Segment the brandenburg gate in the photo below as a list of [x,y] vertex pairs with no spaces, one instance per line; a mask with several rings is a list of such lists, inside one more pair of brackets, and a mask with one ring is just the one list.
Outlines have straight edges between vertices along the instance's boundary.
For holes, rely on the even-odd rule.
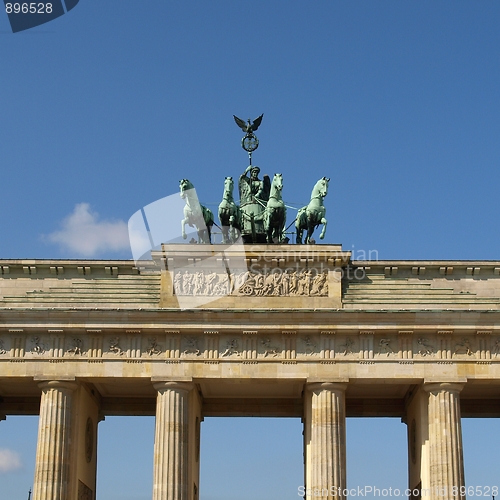
[[33,500],[95,499],[97,425],[107,415],[155,415],[153,500],[197,500],[199,492],[200,428],[204,416],[302,417],[304,428],[304,478],[307,498],[323,496],[334,487],[340,499],[346,486],[346,417],[400,417],[406,423],[409,472],[408,483],[413,499],[425,488],[431,499],[456,499],[465,486],[460,417],[500,417],[500,262],[444,261],[357,261],[339,245],[240,245],[163,245],[149,262],[84,260],[0,260],[0,420],[12,415],[40,415]]

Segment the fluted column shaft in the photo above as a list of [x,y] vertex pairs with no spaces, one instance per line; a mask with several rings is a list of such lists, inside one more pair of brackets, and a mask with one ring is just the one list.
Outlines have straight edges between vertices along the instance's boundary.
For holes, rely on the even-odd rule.
[[153,385],[158,392],[157,398],[154,455],[153,500],[188,500],[188,400],[189,392],[193,387],[192,383],[174,382],[161,382]]
[[309,462],[311,470],[311,484],[306,487],[311,488],[313,492],[328,489],[335,488],[337,498],[343,498],[343,492],[346,487],[346,437],[345,414],[345,392],[347,385],[338,383],[315,383],[307,387],[312,393],[311,403],[310,444],[310,453]]
[[42,390],[35,472],[33,496],[33,500],[68,500],[68,489],[70,470],[71,421],[72,415],[72,397],[74,390],[78,387],[77,383],[58,381],[49,381],[38,384]]
[[459,498],[466,498],[460,496],[460,487],[465,486],[462,441],[460,406],[459,394],[464,385],[460,384],[443,383],[424,384],[424,388],[429,394],[428,410],[429,428],[430,468],[430,479],[431,495],[430,500],[455,500]]

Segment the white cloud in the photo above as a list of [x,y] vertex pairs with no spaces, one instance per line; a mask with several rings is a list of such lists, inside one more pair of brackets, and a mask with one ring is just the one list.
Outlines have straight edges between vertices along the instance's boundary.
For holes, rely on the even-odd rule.
[[59,244],[66,249],[84,257],[93,257],[100,252],[109,251],[119,251],[130,250],[128,235],[127,225],[124,221],[118,220],[99,220],[99,216],[97,212],[92,212],[89,203],[81,203],[76,205],[74,211],[62,221],[60,230],[47,235],[46,238],[50,242]]
[[20,455],[16,452],[12,451],[8,449],[0,449],[0,473],[5,473],[17,470],[22,468],[22,464]]

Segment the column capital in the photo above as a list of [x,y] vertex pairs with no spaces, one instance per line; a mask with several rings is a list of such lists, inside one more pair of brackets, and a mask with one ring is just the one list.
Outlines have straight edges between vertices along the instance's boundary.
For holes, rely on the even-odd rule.
[[445,391],[450,392],[460,393],[466,383],[454,382],[424,382],[423,389],[427,392]]
[[187,392],[191,391],[194,387],[194,382],[185,380],[184,381],[178,380],[168,380],[158,381],[152,380],[153,386],[158,392],[163,392],[167,390],[182,391]]
[[73,381],[61,380],[49,380],[47,381],[39,382],[37,386],[43,390],[48,389],[64,389],[72,391],[76,390],[78,388],[79,384]]
[[348,384],[344,382],[325,382],[316,381],[312,382],[308,382],[305,386],[306,390],[313,391],[327,390],[335,392],[344,392],[347,388]]

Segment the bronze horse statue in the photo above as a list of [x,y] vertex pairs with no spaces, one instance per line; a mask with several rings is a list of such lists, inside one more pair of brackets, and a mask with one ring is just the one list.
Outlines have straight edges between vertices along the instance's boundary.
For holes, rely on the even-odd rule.
[[191,227],[196,227],[198,234],[198,243],[211,244],[211,231],[214,223],[214,219],[212,211],[199,203],[193,184],[187,179],[182,179],[180,182],[180,197],[185,200],[186,204],[183,210],[184,218],[181,223],[182,238],[187,239],[185,229],[186,223]]
[[323,224],[323,228],[320,234],[320,239],[323,239],[325,235],[327,225],[327,221],[325,217],[326,209],[323,203],[323,199],[327,194],[328,190],[329,178],[323,177],[315,184],[311,194],[311,199],[308,205],[299,210],[297,216],[295,223],[297,239],[296,244],[302,244],[302,238],[304,229],[308,230],[304,242],[306,244],[313,243],[312,236],[315,228],[322,224]]
[[264,214],[264,226],[268,243],[281,243],[283,240],[286,217],[286,208],[282,199],[283,179],[282,174],[278,173],[274,175],[271,185],[270,193]]
[[222,238],[222,244],[230,244],[235,242],[238,238],[241,230],[240,223],[241,218],[240,209],[236,204],[233,197],[234,184],[233,177],[225,177],[223,194],[223,198],[218,208],[218,216],[221,224]]

